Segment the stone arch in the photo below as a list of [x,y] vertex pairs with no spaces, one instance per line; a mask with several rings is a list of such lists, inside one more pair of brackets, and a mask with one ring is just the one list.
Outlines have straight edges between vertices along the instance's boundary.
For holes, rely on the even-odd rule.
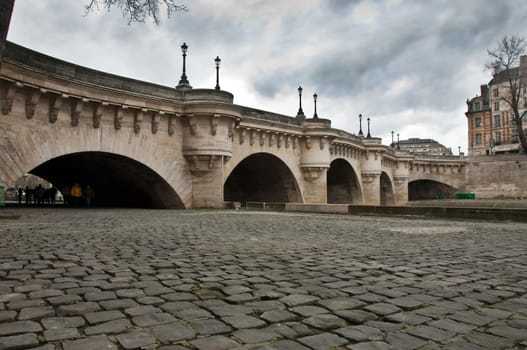
[[244,203],[249,202],[276,202],[280,203],[291,202],[302,202],[300,189],[294,175],[286,163],[276,156],[269,153],[261,152],[250,155],[239,162],[232,170],[228,176],[224,184],[224,200],[228,202],[235,201]]
[[83,187],[90,185],[94,190],[96,195],[94,202],[97,206],[156,208],[184,208],[182,201],[176,192],[162,177],[149,167],[135,160],[125,156],[104,152],[78,152],[60,156],[49,160],[32,169],[29,173],[36,175],[50,182],[64,194],[73,183],[77,182]]
[[408,201],[418,200],[422,200],[444,198],[446,199],[451,198],[455,198],[455,193],[459,190],[454,187],[448,184],[439,181],[428,179],[418,179],[408,183]]
[[349,162],[341,158],[339,158],[332,161],[327,172],[327,203],[354,204],[361,204],[363,200],[362,196],[362,192],[359,179],[355,170]]
[[392,205],[396,204],[395,203],[395,196],[393,182],[389,175],[383,171],[380,176],[380,206]]
[[[20,113],[12,113],[4,118],[4,124],[0,122],[0,127],[16,128],[16,137],[6,138],[0,148],[0,164],[9,164],[0,170],[0,178],[9,186],[26,173],[43,174],[48,177],[46,167],[52,168],[76,155],[100,152],[98,159],[116,160],[130,168],[141,171],[137,174],[120,174],[154,182],[152,186],[162,186],[154,193],[171,192],[171,196],[155,199],[148,196],[141,196],[149,202],[149,207],[164,208],[186,208],[192,206],[192,178],[187,164],[181,153],[181,139],[167,135],[154,135],[147,129],[136,134],[132,126],[125,125],[118,131],[111,125],[102,124],[96,129],[91,124],[91,119],[81,118],[78,126],[72,128],[67,118],[70,117],[61,112],[56,122],[52,124],[37,117],[30,120],[21,119]],[[55,160],[49,164],[44,166],[45,162]],[[86,159],[85,155],[76,159]]]

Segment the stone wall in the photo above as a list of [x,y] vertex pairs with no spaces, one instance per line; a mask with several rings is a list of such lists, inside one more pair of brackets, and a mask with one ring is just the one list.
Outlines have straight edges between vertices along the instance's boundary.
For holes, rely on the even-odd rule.
[[467,158],[468,163],[466,167],[466,185],[463,190],[466,192],[471,192],[476,194],[476,198],[527,198],[527,155],[523,154],[505,155],[486,156]]

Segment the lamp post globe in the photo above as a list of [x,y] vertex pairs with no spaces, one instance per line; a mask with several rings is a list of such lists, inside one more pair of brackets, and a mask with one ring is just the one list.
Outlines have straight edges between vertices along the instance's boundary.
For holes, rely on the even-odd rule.
[[220,90],[219,79],[219,68],[221,61],[221,60],[218,55],[214,60],[216,65],[216,83],[215,90]]

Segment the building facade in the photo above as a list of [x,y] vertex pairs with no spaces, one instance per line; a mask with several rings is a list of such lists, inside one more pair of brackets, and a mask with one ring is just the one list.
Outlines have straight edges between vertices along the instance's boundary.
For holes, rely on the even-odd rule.
[[410,138],[407,140],[403,140],[391,145],[415,155],[424,156],[448,156],[452,155],[452,150],[448,148],[436,141],[432,139]]
[[[468,127],[468,152],[469,156],[476,156],[503,153],[517,153],[520,149],[519,139],[516,125],[513,119],[514,115],[512,109],[504,99],[508,97],[509,91],[508,75],[519,76],[518,70],[523,71],[527,71],[527,56],[521,56],[520,61],[520,66],[513,68],[509,71],[496,69],[491,80],[485,85],[480,85],[480,92],[481,94],[467,101],[467,110],[466,114]],[[523,84],[519,104],[520,115],[525,115],[527,108],[527,94],[525,90],[525,84]]]

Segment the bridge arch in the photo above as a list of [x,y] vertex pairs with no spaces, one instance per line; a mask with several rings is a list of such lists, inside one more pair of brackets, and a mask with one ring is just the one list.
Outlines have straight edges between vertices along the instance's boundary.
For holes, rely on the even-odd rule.
[[93,188],[96,195],[94,204],[100,206],[155,208],[184,208],[181,199],[171,186],[157,173],[145,165],[135,160],[125,156],[104,152],[78,152],[60,156],[49,160],[37,166],[29,172],[46,180],[65,193],[73,183],[78,183],[83,187],[89,185]]
[[387,173],[383,171],[380,176],[380,187],[379,185],[380,193],[380,203],[382,206],[391,205],[395,205],[395,195],[393,181]]
[[302,202],[302,198],[300,188],[294,174],[285,162],[275,155],[265,152],[259,152],[248,156],[239,162],[230,172],[224,184],[224,201],[235,201],[244,203],[253,201],[256,202]]
[[451,198],[455,198],[455,193],[459,190],[454,187],[448,184],[436,180],[428,179],[417,179],[408,183],[408,201],[421,200],[444,198],[446,199]]
[[327,202],[331,204],[335,203],[344,204],[346,203],[351,204],[361,204],[363,201],[362,191],[359,179],[355,170],[349,162],[341,158],[337,158],[331,162],[330,167],[327,172]]

